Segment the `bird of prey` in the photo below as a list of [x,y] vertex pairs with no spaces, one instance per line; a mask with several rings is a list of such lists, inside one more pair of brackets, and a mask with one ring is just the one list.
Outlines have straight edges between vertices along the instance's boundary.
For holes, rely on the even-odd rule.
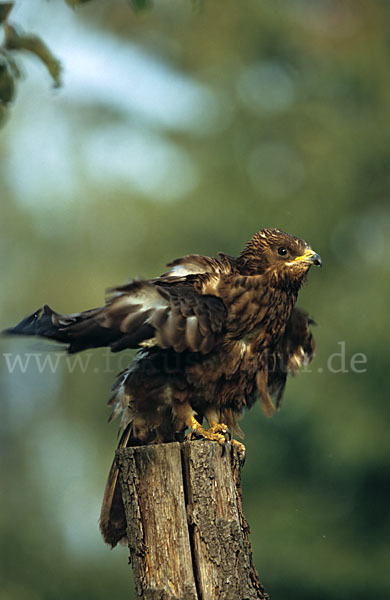
[[[126,348],[136,348],[140,350],[130,366],[117,376],[109,403],[113,408],[110,420],[121,415],[119,447],[181,440],[187,428],[194,435],[225,445],[228,433],[241,434],[238,421],[244,409],[248,409],[259,399],[267,416],[279,407],[288,374],[294,374],[304,362],[311,362],[315,344],[309,327],[313,322],[306,312],[295,307],[299,289],[304,282],[311,265],[321,266],[321,258],[307,243],[278,229],[268,228],[255,233],[237,258],[221,253],[215,258],[197,255],[187,255],[168,264],[169,270],[158,278],[147,280],[135,279],[124,285],[109,290],[105,306],[73,314],[58,314],[46,305],[6,332],[11,334],[36,335],[67,343],[67,352],[74,353],[89,348],[109,346],[114,353]],[[100,526],[105,541],[113,547],[124,537],[126,526],[115,461],[109,475],[102,507]],[[244,445],[232,439],[240,455],[244,455]],[[202,424],[206,418],[208,429]]]

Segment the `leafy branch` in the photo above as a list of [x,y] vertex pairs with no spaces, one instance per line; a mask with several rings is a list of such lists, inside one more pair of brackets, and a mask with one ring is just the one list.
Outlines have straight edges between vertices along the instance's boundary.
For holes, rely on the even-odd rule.
[[[3,40],[0,44],[0,125],[6,115],[10,104],[14,100],[16,89],[16,81],[22,76],[19,67],[19,53],[26,52],[35,55],[46,67],[53,81],[54,87],[60,87],[62,69],[60,61],[56,58],[40,37],[30,33],[25,33],[14,24],[10,24],[8,19],[15,2],[0,2],[0,34],[3,29]],[[126,0],[135,13],[145,12],[153,6],[153,0]],[[73,9],[92,0],[64,0]],[[194,10],[198,10],[203,0],[191,0]]]
[[26,51],[36,56],[46,67],[53,81],[55,87],[61,86],[61,64],[42,40],[36,35],[25,33],[15,26],[9,23],[8,18],[14,5],[14,2],[0,3],[0,26],[3,30],[3,41],[0,47],[0,123],[6,114],[9,105],[14,98],[16,87],[16,80],[20,78],[21,72],[18,65],[19,58],[15,58],[15,54]]

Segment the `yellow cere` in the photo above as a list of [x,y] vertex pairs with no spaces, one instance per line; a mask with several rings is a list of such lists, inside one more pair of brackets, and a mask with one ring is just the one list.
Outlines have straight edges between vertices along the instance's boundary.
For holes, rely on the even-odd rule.
[[299,256],[294,259],[294,262],[299,262],[308,260],[312,258],[315,253],[311,248],[308,248],[303,255]]

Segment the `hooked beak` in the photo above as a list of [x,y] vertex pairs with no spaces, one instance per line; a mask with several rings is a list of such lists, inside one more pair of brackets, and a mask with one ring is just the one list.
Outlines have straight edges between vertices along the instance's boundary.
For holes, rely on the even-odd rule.
[[310,248],[308,248],[303,255],[299,256],[294,259],[294,262],[307,262],[312,264],[313,265],[322,267],[322,260],[320,256],[320,255],[315,252]]
[[311,258],[313,265],[317,266],[322,267],[322,260],[319,254],[314,252]]

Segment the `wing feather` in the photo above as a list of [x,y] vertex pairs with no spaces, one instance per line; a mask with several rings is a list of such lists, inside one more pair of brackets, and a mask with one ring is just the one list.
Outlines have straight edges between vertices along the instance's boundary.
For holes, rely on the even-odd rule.
[[[226,272],[227,266],[218,260],[196,255],[192,255],[175,261],[169,265],[173,267],[183,267],[180,276],[172,276],[172,270],[159,278],[147,281],[134,280],[124,285],[109,290],[105,306],[75,314],[58,314],[46,305],[25,319],[7,333],[22,335],[41,335],[68,344],[68,352],[72,353],[94,347],[109,346],[115,352],[128,348],[150,347],[155,346],[165,349],[171,348],[178,352],[188,351],[206,353],[210,352],[221,336],[226,320],[227,311],[224,302],[214,294],[222,272]],[[212,287],[207,286],[212,280]]]
[[[222,300],[218,297],[197,292],[191,282],[178,278],[175,282],[157,279],[150,281],[135,281],[110,291],[101,322],[104,327],[114,328],[126,335],[115,343],[113,350],[118,350],[135,341],[139,345],[155,345],[165,349],[172,348],[177,352],[188,350],[195,352],[208,353],[216,344],[226,319],[226,308]],[[142,331],[147,336],[140,340]]]
[[315,349],[315,343],[311,331],[311,325],[316,325],[306,312],[298,308],[294,308],[286,327],[284,334],[279,343],[276,352],[268,358],[268,390],[279,409],[286,382],[287,375],[295,375],[304,364],[309,364],[313,358]]
[[174,260],[166,265],[171,268],[161,276],[162,278],[169,277],[185,277],[189,275],[205,273],[215,271],[218,266],[218,261],[212,258],[193,254],[195,255],[188,255]]

